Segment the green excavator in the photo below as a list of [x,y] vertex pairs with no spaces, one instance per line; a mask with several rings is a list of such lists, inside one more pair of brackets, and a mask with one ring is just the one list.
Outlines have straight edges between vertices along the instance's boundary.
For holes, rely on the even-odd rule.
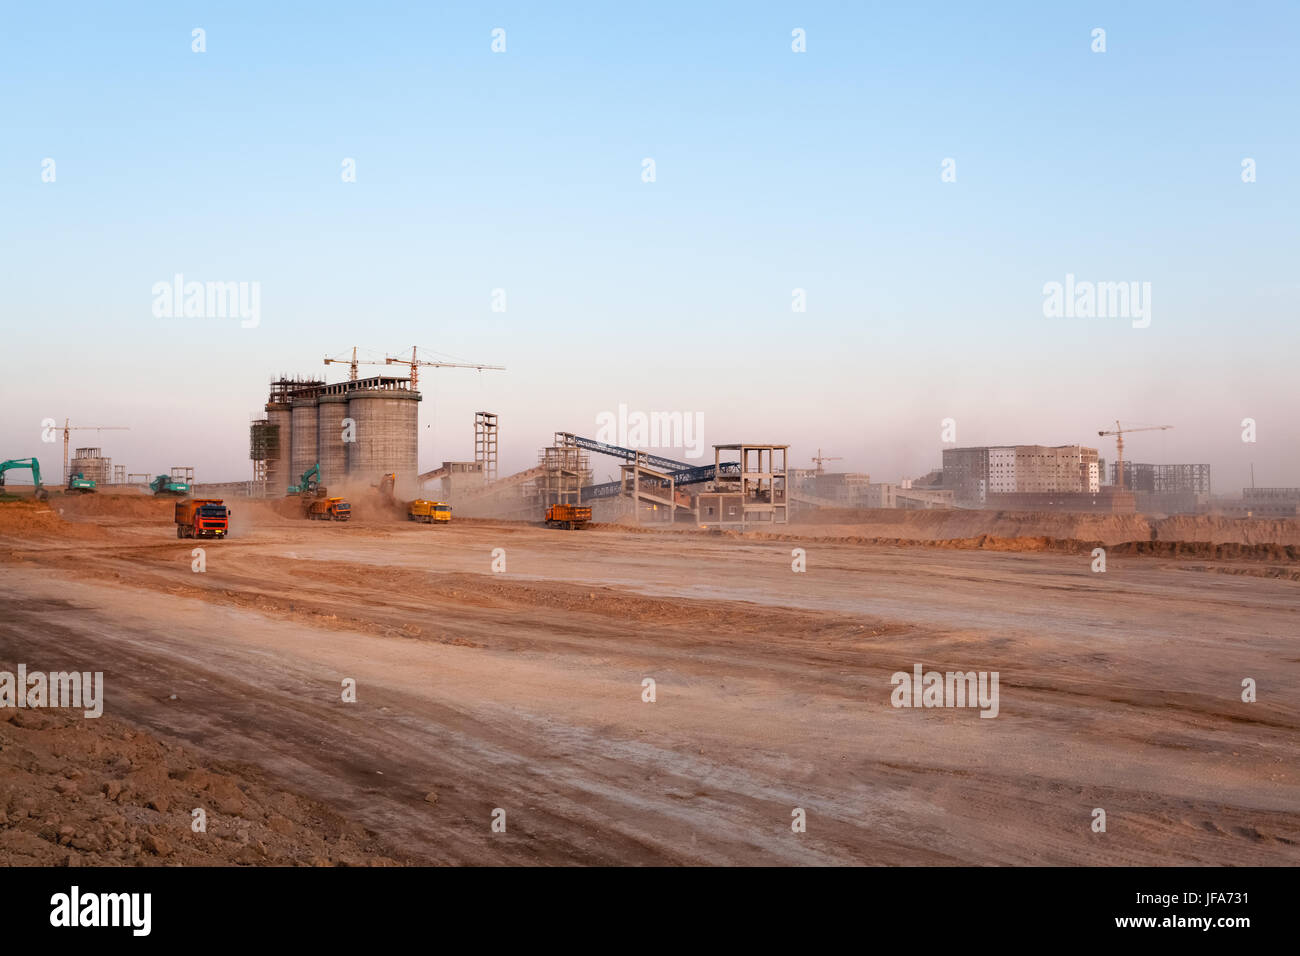
[[69,475],[68,484],[66,490],[71,493],[84,494],[97,492],[97,484],[93,479],[89,479],[84,476],[84,473],[79,472],[74,474]]
[[165,474],[160,474],[151,482],[149,486],[155,496],[165,496],[184,497],[188,495],[190,490],[189,485],[184,481]]
[[33,458],[0,461],[0,490],[5,486],[5,472],[16,469],[29,469],[32,473],[36,500],[47,500],[49,494],[42,485],[40,468],[38,460]]
[[320,466],[318,462],[301,475],[299,483],[295,485],[290,485],[287,490],[287,495],[293,495],[325,497],[327,490],[320,485]]

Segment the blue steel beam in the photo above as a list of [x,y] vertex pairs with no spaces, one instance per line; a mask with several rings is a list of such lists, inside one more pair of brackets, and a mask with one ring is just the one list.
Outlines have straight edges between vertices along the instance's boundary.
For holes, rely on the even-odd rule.
[[[702,483],[715,480],[715,466],[710,464],[696,467],[687,467],[668,472],[677,486]],[[616,497],[622,489],[622,480],[584,486],[581,490],[581,500],[586,501],[599,498]],[[740,462],[723,462],[720,467],[723,475],[734,475],[740,473]]]
[[639,456],[649,467],[659,470],[671,472],[693,468],[689,464],[660,456],[637,451],[633,449],[606,443],[568,433],[563,433],[578,447],[588,451],[611,456],[631,462],[636,461]]

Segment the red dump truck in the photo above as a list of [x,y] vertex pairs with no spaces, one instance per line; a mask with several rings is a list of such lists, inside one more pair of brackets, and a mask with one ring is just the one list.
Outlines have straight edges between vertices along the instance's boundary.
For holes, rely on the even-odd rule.
[[186,499],[176,502],[174,519],[178,538],[224,538],[228,532],[228,520],[230,512],[224,505],[222,499]]
[[548,527],[560,527],[572,530],[577,530],[585,527],[592,519],[592,507],[563,504],[556,504],[548,507],[545,514],[545,522]]

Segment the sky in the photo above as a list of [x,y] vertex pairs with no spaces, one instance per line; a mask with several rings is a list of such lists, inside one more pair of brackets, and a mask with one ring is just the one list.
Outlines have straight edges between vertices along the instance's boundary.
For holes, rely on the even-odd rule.
[[[43,419],[131,429],[72,434],[139,474],[192,464],[200,481],[250,478],[247,423],[280,373],[346,378],[347,367],[321,363],[356,346],[372,358],[420,347],[429,357],[504,365],[506,371],[422,370],[420,467],[473,457],[473,412],[499,413],[502,473],[529,467],[556,430],[594,436],[599,415],[619,409],[698,415],[706,443],[787,442],[793,466],[808,467],[820,447],[841,468],[893,482],[940,466],[943,420],[954,420],[957,444],[1084,443],[1113,459],[1112,422],[1174,425],[1126,439],[1126,458],[1156,462],[1211,462],[1216,493],[1257,485],[1300,485],[1295,363],[1300,342],[1298,5],[1293,3],[701,4],[172,3],[8,5],[0,25],[0,356],[0,458],[36,456],[57,477],[61,446],[42,442]],[[256,283],[261,303],[255,327],[231,315],[159,316],[155,284],[188,281]],[[1148,318],[1045,315],[1045,287],[1073,282],[1134,282],[1150,291]],[[617,474],[613,459],[596,462],[600,479]]]

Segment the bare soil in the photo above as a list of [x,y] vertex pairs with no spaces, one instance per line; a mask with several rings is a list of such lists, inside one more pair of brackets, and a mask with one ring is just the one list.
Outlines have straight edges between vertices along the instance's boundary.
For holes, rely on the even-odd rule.
[[[1300,861],[1300,588],[1293,540],[1229,540],[1222,528],[1198,541],[1247,548],[1151,547],[1165,538],[1099,525],[1086,532],[1030,517],[968,525],[970,515],[791,525],[775,535],[645,531],[604,525],[573,533],[517,523],[460,520],[447,527],[403,523],[381,505],[355,499],[350,523],[305,522],[272,503],[232,500],[232,538],[214,542],[176,541],[168,501],[102,495],[0,504],[0,669],[104,671],[105,717],[63,711],[0,711],[0,863],[227,863],[1294,864]],[[917,663],[928,669],[1000,672],[1000,715],[990,721],[971,709],[893,709],[890,676]],[[1091,543],[1108,542],[1106,573],[1092,572]],[[192,833],[191,810],[208,806],[208,834]],[[790,832],[793,809],[807,811],[807,833]],[[1258,702],[1240,700],[1245,677],[1258,681]],[[794,547],[807,551],[807,573],[791,572]],[[1107,832],[1092,832],[1093,809],[1107,810]],[[356,703],[341,699],[345,680],[356,681]],[[644,679],[655,680],[656,701],[642,701]],[[207,570],[192,571],[195,546],[202,547]],[[492,831],[495,810],[505,810],[506,832]],[[504,550],[505,573],[492,572],[495,550]]]

